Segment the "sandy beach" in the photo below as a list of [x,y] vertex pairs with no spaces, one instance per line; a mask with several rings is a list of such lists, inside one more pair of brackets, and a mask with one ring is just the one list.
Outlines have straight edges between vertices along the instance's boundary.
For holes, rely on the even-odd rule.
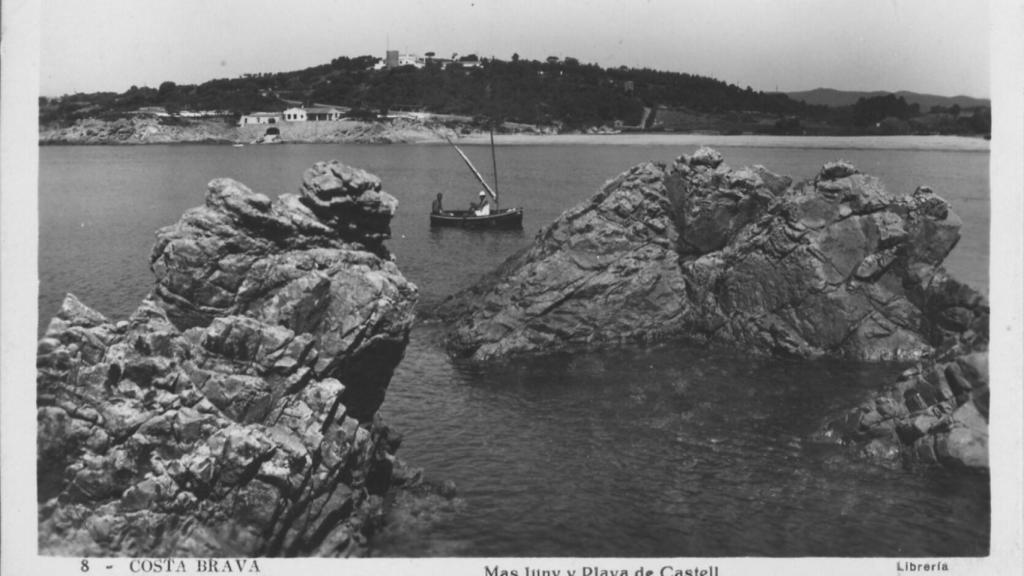
[[[785,136],[761,135],[729,135],[662,133],[624,133],[620,134],[570,134],[550,135],[528,134],[495,134],[495,143],[501,145],[621,145],[644,146],[660,145],[681,146],[752,147],[842,149],[934,150],[965,151],[989,151],[991,142],[980,138],[953,136]],[[469,145],[488,145],[491,137],[485,133],[476,133],[459,138],[458,143]]]

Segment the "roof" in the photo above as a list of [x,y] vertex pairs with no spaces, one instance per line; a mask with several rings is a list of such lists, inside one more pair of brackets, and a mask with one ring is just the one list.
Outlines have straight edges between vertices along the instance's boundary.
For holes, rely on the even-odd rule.
[[341,110],[332,107],[310,107],[304,109],[308,113],[340,113]]

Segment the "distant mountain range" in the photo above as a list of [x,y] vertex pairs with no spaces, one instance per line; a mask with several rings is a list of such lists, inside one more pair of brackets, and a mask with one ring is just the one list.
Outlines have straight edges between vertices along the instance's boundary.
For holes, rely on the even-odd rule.
[[[818,88],[812,90],[783,93],[794,100],[802,101],[810,105],[822,105],[832,107],[850,106],[856,103],[858,99],[882,96],[892,93],[885,91],[844,91],[826,88]],[[928,110],[933,106],[949,107],[953,105],[959,105],[962,109],[978,107],[991,107],[990,99],[983,99],[960,95],[951,97],[905,91],[898,91],[893,94],[903,97],[910,104],[917,103],[923,112]]]

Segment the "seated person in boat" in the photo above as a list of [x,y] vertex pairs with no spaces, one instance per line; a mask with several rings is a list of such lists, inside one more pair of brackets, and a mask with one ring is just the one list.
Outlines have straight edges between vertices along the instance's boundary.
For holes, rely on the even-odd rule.
[[432,201],[431,212],[435,214],[440,214],[443,210],[442,201],[443,193],[437,193],[436,199]]
[[490,214],[490,204],[486,192],[480,190],[478,202],[472,204],[471,209],[476,216],[485,216]]

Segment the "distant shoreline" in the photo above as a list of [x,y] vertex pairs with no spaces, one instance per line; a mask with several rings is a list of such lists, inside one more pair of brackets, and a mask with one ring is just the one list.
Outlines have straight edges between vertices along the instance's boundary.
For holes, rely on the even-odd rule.
[[[582,145],[589,146],[700,146],[811,149],[855,149],[990,152],[990,142],[981,138],[960,136],[782,136],[760,135],[714,135],[690,133],[652,134],[568,134],[551,135],[529,134],[495,134],[495,144],[501,146],[537,146],[541,145],[560,146]],[[234,145],[230,140],[183,141],[157,142],[106,142],[40,141],[39,146],[150,146],[155,145],[178,146],[195,145],[218,146]],[[426,145],[445,145],[445,140],[438,138],[421,138],[417,140],[385,142],[370,142],[359,140],[286,140],[272,145],[323,144]],[[470,135],[454,139],[455,144],[469,146],[490,145],[489,135]],[[244,144],[248,146],[262,146],[265,144]]]
[[[991,142],[980,137],[947,135],[781,135],[662,132],[580,133],[557,134],[541,127],[531,127],[532,131],[494,134],[495,143],[503,146],[542,145],[692,146],[857,149],[965,151],[988,152]],[[192,144],[215,145],[260,145],[268,125],[229,126],[222,122],[198,121],[168,125],[149,118],[108,121],[89,119],[64,128],[44,127],[40,129],[39,145],[171,145]],[[476,129],[471,132],[442,125],[400,120],[391,122],[369,122],[347,121],[288,123],[276,125],[280,133],[280,141],[273,144],[327,144],[350,143],[373,144],[446,144],[445,136],[462,145],[490,145],[490,134]]]

